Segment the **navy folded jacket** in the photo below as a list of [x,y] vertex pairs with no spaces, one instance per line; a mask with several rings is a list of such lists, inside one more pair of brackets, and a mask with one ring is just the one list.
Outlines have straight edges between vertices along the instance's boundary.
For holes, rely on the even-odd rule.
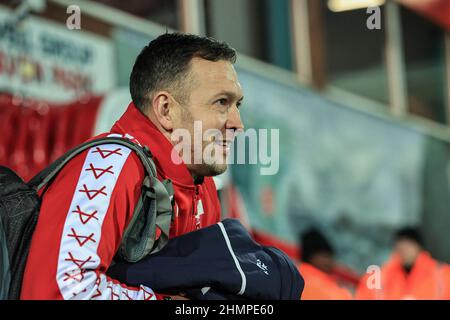
[[304,282],[294,263],[279,249],[272,247],[264,247],[255,242],[247,231],[238,220],[226,219],[219,223],[169,240],[168,244],[160,252],[151,255],[133,264],[122,262],[116,263],[108,270],[108,274],[113,278],[132,286],[145,285],[160,293],[173,293],[186,292],[189,298],[196,299],[290,299],[299,300],[304,287]]

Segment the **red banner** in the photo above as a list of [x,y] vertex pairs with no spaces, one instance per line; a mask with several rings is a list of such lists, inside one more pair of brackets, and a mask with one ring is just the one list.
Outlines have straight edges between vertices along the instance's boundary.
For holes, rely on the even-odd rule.
[[447,31],[450,31],[450,1],[446,0],[397,0],[398,2],[411,9],[425,16],[430,19],[434,22],[442,27]]

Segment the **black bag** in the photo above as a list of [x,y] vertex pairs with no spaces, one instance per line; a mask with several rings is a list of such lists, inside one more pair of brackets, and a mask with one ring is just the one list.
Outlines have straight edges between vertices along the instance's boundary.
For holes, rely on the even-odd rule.
[[[125,138],[107,137],[89,141],[69,151],[26,183],[15,173],[8,168],[0,166],[0,299],[19,299],[23,276],[33,233],[38,219],[41,202],[38,192],[44,187],[49,185],[66,163],[82,152],[92,147],[110,143],[122,145],[136,152],[145,168],[146,174],[141,191],[141,195],[136,206],[131,220],[124,233],[120,247],[114,260],[119,261],[137,262],[148,254],[157,252],[165,246],[168,240],[170,224],[172,217],[172,205],[171,201],[173,194],[171,180],[160,182],[157,178],[156,169],[149,149],[138,145]],[[160,229],[161,235],[156,240],[156,228]]]
[[136,263],[118,263],[110,267],[107,274],[111,277],[127,285],[134,286],[145,285],[162,294],[176,294],[183,291],[188,298],[196,300],[217,300],[226,299],[239,300],[243,299],[256,300],[300,300],[304,286],[304,280],[293,261],[283,252],[277,248],[262,246],[255,242],[243,225],[237,219],[226,219],[218,223],[171,239],[165,248],[156,254],[146,257]]

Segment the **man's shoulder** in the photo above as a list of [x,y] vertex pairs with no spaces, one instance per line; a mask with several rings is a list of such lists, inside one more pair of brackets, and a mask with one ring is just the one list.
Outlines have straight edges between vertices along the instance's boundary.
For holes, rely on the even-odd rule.
[[[103,179],[110,175],[114,175],[116,179],[120,181],[120,185],[126,185],[131,186],[140,185],[145,175],[145,171],[142,163],[137,153],[125,146],[116,143],[104,142],[106,143],[94,146],[82,151],[71,159],[61,170],[58,174],[57,178],[54,183],[64,182],[63,181],[83,179],[87,182],[91,180],[95,181]],[[86,142],[92,141],[97,139],[111,137],[111,133],[103,133],[93,137]]]
[[[134,168],[138,171],[142,171],[144,174],[144,168],[141,160],[137,153],[133,150],[124,145],[118,143],[105,141],[105,143],[91,148],[83,152],[86,153],[91,151],[99,153],[101,158],[105,159],[111,157],[111,161],[113,162],[121,159],[116,156],[124,156],[122,151],[126,150],[127,161],[123,164],[129,167]],[[88,140],[89,141],[105,138],[122,138],[134,144],[139,147],[143,147],[138,140],[132,136],[128,134],[123,134],[115,132],[106,132],[95,136]]]

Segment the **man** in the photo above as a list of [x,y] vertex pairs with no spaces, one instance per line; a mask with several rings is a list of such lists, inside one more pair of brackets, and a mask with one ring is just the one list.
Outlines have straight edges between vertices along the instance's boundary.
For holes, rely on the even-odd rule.
[[[226,44],[212,39],[191,35],[165,34],[150,42],[137,57],[130,78],[130,90],[133,101],[123,115],[112,128],[110,134],[123,135],[149,147],[154,157],[159,179],[171,179],[174,187],[174,218],[171,226],[170,238],[216,223],[220,220],[220,206],[212,177],[225,171],[227,167],[225,160],[235,133],[244,128],[238,111],[243,98],[241,86],[233,67],[236,57],[235,51]],[[26,299],[149,299],[162,298],[148,287],[130,288],[105,275],[118,248],[124,231],[131,218],[140,193],[140,189],[144,175],[144,169],[137,155],[120,145],[110,145],[91,148],[68,163],[48,188],[43,197],[40,215],[33,238],[25,272],[21,298]],[[200,124],[201,128],[200,136],[204,135],[206,140],[194,141]]]
[[302,300],[347,300],[352,298],[351,293],[346,289],[340,286],[332,275],[335,265],[333,256],[334,250],[325,237],[317,229],[310,229],[301,236],[301,249],[302,247],[301,258],[302,262],[300,263],[298,268],[305,281],[305,287],[302,296]]
[[[363,277],[358,287],[356,295],[357,299],[397,300],[428,299],[450,299],[450,267],[446,264],[434,260],[428,252],[424,250],[421,236],[419,232],[416,228],[406,227],[398,231],[395,236],[394,252],[391,258],[381,269],[380,281],[375,281],[376,274],[371,274]],[[381,285],[379,287],[375,286],[377,282]]]

